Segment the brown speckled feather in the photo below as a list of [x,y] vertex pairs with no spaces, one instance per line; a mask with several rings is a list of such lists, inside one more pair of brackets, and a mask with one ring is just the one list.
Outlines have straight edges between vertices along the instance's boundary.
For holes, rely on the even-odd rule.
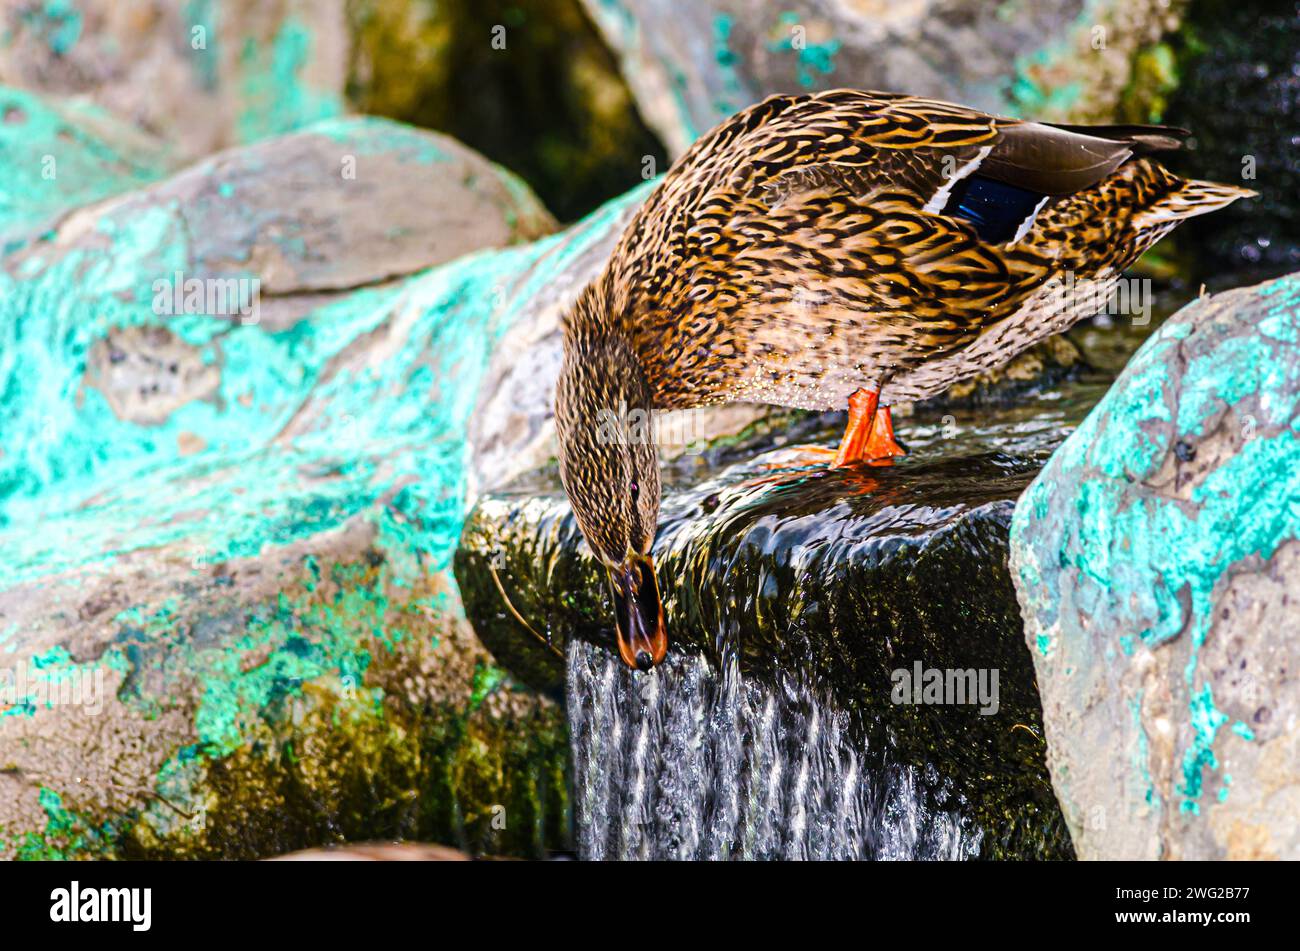
[[[1077,287],[1091,280],[1104,287],[1180,218],[1218,208],[1248,191],[1179,179],[1141,154],[1178,143],[1171,131],[1139,127],[1096,134],[1001,118],[947,103],[889,94],[838,90],[809,96],[777,96],[741,112],[698,141],[668,174],[628,227],[605,270],[568,319],[596,324],[631,341],[658,407],[675,408],[738,400],[768,402],[813,409],[839,408],[858,387],[879,387],[884,403],[932,396],[965,377],[1000,364],[1087,314],[1052,290],[1052,280],[1071,272]],[[970,222],[941,213],[952,185],[974,172],[1046,195],[1014,241],[985,243]]]

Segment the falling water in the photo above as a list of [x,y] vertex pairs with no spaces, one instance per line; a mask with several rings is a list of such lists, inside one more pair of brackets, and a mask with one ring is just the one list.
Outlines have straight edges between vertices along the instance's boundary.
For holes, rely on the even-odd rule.
[[577,839],[580,856],[589,859],[958,859],[978,854],[982,832],[960,814],[929,807],[924,784],[914,768],[900,764],[869,771],[846,717],[808,688],[789,682],[776,689],[742,678],[733,661],[720,672],[699,655],[674,656],[650,674],[632,673],[611,653],[576,640],[568,651],[568,705],[574,756]]

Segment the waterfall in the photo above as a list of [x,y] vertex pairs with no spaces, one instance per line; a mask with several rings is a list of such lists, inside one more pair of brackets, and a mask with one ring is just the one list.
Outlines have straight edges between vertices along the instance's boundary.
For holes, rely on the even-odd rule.
[[865,769],[864,750],[845,716],[810,687],[791,680],[775,688],[742,677],[734,659],[720,671],[699,655],[671,655],[663,665],[646,674],[631,672],[614,654],[575,639],[568,648],[567,691],[573,756],[576,838],[580,858],[591,859],[957,859],[978,855],[982,832],[960,813],[933,808],[925,791],[936,780],[903,763]]

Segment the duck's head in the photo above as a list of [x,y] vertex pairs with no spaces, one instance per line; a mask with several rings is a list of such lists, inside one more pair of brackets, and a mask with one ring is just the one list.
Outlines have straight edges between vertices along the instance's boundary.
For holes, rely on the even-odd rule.
[[662,661],[667,651],[666,624],[650,551],[655,536],[660,498],[660,479],[650,417],[652,395],[640,363],[630,345],[618,335],[570,326],[566,335],[564,360],[557,386],[555,414],[559,439],[561,477],[579,526],[590,547],[607,571],[614,605],[619,655],[630,666],[645,672]]

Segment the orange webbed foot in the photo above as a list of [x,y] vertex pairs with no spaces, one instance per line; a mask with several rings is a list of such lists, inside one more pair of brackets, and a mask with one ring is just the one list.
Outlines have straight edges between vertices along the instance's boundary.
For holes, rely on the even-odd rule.
[[877,414],[879,391],[864,389],[858,389],[849,398],[849,416],[846,429],[831,465],[835,468],[840,468],[863,460],[865,451],[871,438]]
[[832,465],[837,468],[863,462],[874,465],[891,465],[894,458],[906,455],[906,451],[896,442],[889,406],[879,405],[878,391],[861,389],[849,397],[849,421]]
[[[836,469],[847,468],[863,463],[873,466],[891,466],[895,458],[907,455],[906,451],[896,440],[889,406],[879,405],[879,392],[874,390],[860,389],[849,397],[849,418],[845,433],[836,451],[813,445],[799,445],[785,450],[778,461],[769,462],[759,467],[764,470],[787,470],[800,467],[819,466]],[[754,480],[755,484],[773,481],[769,478]]]
[[874,423],[861,459],[872,464],[881,465],[892,464],[894,458],[908,455],[906,450],[896,441],[889,406],[879,406],[876,411]]

